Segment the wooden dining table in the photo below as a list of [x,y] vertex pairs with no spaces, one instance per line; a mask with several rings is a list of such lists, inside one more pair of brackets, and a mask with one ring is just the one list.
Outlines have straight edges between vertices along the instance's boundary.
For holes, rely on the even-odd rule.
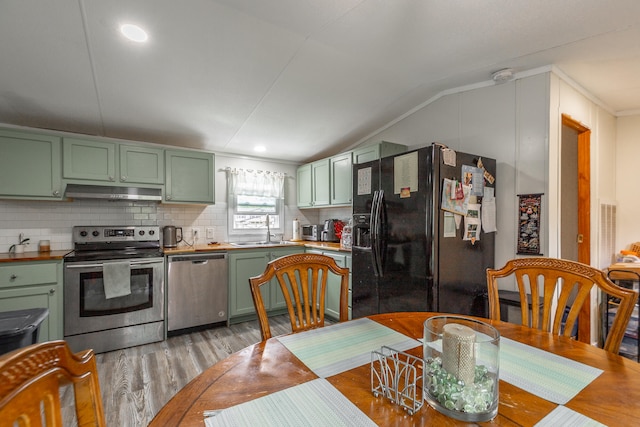
[[[227,408],[269,395],[317,379],[317,375],[290,351],[276,336],[268,340],[250,346],[230,356],[207,369],[176,394],[159,412],[149,426],[204,426],[204,412]],[[640,417],[640,364],[584,343],[506,322],[478,319],[495,327],[500,333],[501,337],[595,368],[602,372],[562,406],[608,426],[636,426]],[[376,424],[384,426],[433,426],[470,425],[441,414],[426,403],[413,415],[383,396],[373,396],[370,363],[363,364],[325,379]],[[482,425],[517,426],[533,426],[555,410],[559,405],[500,379],[498,415],[490,421],[478,423]],[[371,320],[416,340],[423,338],[423,324],[426,319],[440,313],[416,312],[403,312],[367,316]],[[405,352],[422,358],[422,344],[416,341],[416,346]],[[521,363],[528,364],[524,358]]]

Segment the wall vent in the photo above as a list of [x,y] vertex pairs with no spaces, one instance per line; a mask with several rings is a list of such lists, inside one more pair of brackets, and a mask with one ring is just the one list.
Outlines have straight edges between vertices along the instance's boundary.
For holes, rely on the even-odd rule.
[[599,259],[598,263],[600,269],[605,269],[615,262],[615,258],[618,251],[616,243],[616,202],[608,202],[600,201],[600,217],[599,228],[600,232],[599,247]]

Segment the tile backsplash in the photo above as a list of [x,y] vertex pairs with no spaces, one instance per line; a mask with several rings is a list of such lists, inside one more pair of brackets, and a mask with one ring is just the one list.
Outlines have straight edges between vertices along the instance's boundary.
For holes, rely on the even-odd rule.
[[72,227],[78,225],[157,225],[161,227],[168,225],[181,226],[185,228],[196,227],[215,227],[215,240],[226,241],[226,225],[227,221],[226,204],[222,203],[207,206],[193,205],[165,205],[152,202],[105,201],[99,200],[77,200],[70,202],[26,201],[0,200],[0,252],[8,252],[11,245],[18,243],[18,237],[21,232],[25,238],[31,239],[25,251],[37,251],[38,241],[44,239],[50,240],[52,250],[67,250],[72,248]]
[[[72,227],[78,225],[157,225],[161,228],[166,225],[182,226],[185,236],[191,236],[190,227],[200,227],[204,232],[205,227],[214,227],[215,241],[228,241],[227,226],[227,204],[217,201],[215,205],[171,205],[152,202],[109,201],[97,200],[76,200],[67,202],[0,200],[0,253],[8,252],[11,245],[17,244],[21,232],[25,238],[30,239],[25,251],[37,251],[39,240],[51,240],[51,250],[72,250]],[[292,238],[292,220],[297,217],[301,223],[321,223],[324,219],[333,218],[348,220],[351,213],[349,208],[339,208],[300,210],[295,207],[285,206],[285,239]],[[204,238],[198,242],[203,244],[208,241]]]

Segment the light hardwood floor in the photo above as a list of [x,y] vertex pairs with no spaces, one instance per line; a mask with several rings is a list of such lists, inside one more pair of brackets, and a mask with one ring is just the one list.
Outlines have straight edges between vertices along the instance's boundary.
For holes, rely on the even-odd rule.
[[[257,320],[228,326],[223,326],[192,333],[171,337],[164,341],[96,355],[103,401],[108,426],[121,427],[146,426],[160,409],[175,394],[199,373],[231,354],[260,341],[260,332]],[[270,318],[273,336],[292,332],[288,316],[278,316]],[[68,390],[61,395],[64,408],[65,427],[73,425],[73,394]]]

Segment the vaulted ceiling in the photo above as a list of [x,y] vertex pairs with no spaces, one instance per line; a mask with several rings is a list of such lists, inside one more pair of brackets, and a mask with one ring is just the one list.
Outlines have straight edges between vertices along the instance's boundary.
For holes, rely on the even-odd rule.
[[[343,150],[416,106],[447,89],[488,81],[494,71],[509,67],[518,73],[552,64],[592,94],[615,115],[640,111],[640,2],[636,0],[526,0],[326,0],[0,0],[0,123],[52,129],[302,162]],[[125,39],[118,28],[125,23],[137,23],[150,34],[146,44]],[[258,154],[253,151],[255,145],[265,145],[266,152]]]

